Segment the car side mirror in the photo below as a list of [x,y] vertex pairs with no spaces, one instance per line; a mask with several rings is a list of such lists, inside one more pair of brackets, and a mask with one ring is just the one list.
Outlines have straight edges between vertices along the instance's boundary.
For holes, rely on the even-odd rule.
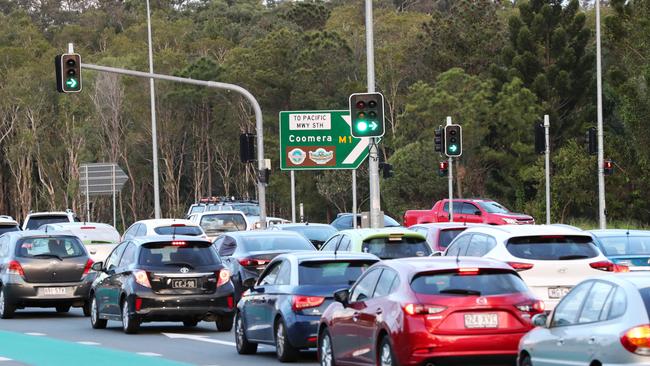
[[532,324],[538,327],[547,327],[548,315],[544,313],[540,314],[537,314],[532,317]]
[[253,288],[255,285],[257,281],[256,278],[246,278],[242,283],[243,287],[246,288]]
[[94,262],[91,267],[92,270],[98,272],[104,271],[103,270],[103,262],[99,261],[100,262]]
[[335,301],[336,301],[340,303],[344,305],[342,306],[348,306],[349,302],[349,289],[345,289],[337,290],[333,295]]
[[474,213],[475,215],[480,216],[482,215],[480,214],[482,214],[480,210],[476,210]]
[[429,256],[438,257],[443,255],[443,252],[440,251],[436,251],[434,252]]

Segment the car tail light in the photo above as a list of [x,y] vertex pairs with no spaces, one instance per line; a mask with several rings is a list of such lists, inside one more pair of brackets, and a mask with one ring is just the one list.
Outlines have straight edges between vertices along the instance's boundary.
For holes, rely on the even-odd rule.
[[173,241],[171,242],[172,246],[185,246],[187,243],[184,241]]
[[227,305],[229,309],[235,308],[234,307],[234,297],[231,295],[230,294],[227,298]]
[[590,267],[591,267],[598,270],[609,272],[629,272],[629,267],[623,265],[619,265],[614,263],[610,261],[598,261],[600,262],[596,262],[590,263]]
[[325,301],[325,297],[315,296],[307,296],[297,295],[293,296],[292,303],[292,309],[295,311],[304,309],[309,308],[317,307],[321,305]]
[[14,260],[13,260],[9,262],[7,269],[7,273],[10,274],[18,275],[22,277],[24,277],[24,271],[21,265],[18,261]]
[[151,285],[149,281],[149,277],[147,272],[142,270],[137,270],[133,271],[133,275],[134,273],[136,283],[148,288],[151,288]]
[[96,229],[96,227],[92,226],[81,226],[80,229],[85,230],[89,230]]
[[238,261],[241,265],[246,267],[255,266],[266,265],[271,260],[257,259],[246,258],[242,258],[238,260]]
[[514,269],[519,272],[519,271],[523,271],[532,269],[534,266],[535,265],[531,263],[511,262],[507,262],[507,264],[511,266]]
[[92,259],[88,259],[84,268],[83,276],[84,274],[84,276],[88,275],[94,262]]
[[409,315],[417,315],[434,314],[442,312],[447,308],[443,306],[433,305],[409,304],[408,304],[403,307],[405,313]]
[[476,275],[479,273],[479,269],[477,268],[460,268],[458,269],[459,275]]
[[543,301],[539,300],[534,300],[532,301],[531,301],[515,305],[521,312],[529,313],[534,314],[541,313],[545,311],[545,304]]
[[650,325],[642,325],[631,329],[626,332],[622,335],[620,340],[623,346],[629,351],[637,354],[646,356],[650,356]]
[[187,225],[179,223],[174,223],[176,224],[172,224],[171,227],[184,227]]
[[226,284],[230,281],[230,276],[231,278],[230,271],[227,269],[221,269],[221,270],[215,273],[216,274],[218,279],[217,283],[217,287],[219,287]]
[[135,309],[136,311],[140,311],[142,307],[142,298],[136,298],[135,301]]

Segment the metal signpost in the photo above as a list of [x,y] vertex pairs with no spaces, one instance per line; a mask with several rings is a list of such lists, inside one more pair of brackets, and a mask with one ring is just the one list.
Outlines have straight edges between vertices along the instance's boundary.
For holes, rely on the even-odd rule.
[[549,115],[544,115],[545,142],[545,168],[546,202],[546,224],[550,225],[551,221],[550,214],[550,150],[549,135],[550,124]]
[[121,191],[124,185],[128,180],[128,177],[122,169],[115,163],[85,163],[80,165],[80,191],[84,192],[86,199],[86,217],[87,221],[91,221],[90,212],[90,204],[89,200],[90,196],[113,195],[113,226],[116,227],[116,194]]

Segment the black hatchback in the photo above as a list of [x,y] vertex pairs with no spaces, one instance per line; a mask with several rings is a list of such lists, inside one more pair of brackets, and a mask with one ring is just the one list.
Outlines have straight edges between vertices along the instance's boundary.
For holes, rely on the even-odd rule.
[[105,263],[98,262],[93,265],[93,269],[100,272],[91,289],[91,326],[96,329],[105,328],[108,320],[122,321],[124,333],[136,333],[143,322],[160,321],[180,321],[186,326],[196,326],[199,321],[214,321],[218,331],[230,331],[233,325],[234,309],[234,291],[230,278],[230,271],[225,268],[210,242],[191,236],[180,236],[162,235],[136,238],[123,242],[113,250]]
[[16,310],[28,307],[54,307],[59,312],[68,312],[71,306],[83,307],[85,316],[91,315],[88,298],[91,285],[96,274],[91,271],[92,262],[84,246],[77,237],[70,235],[49,235],[45,232],[37,231],[14,231],[0,236],[0,318],[11,318]]

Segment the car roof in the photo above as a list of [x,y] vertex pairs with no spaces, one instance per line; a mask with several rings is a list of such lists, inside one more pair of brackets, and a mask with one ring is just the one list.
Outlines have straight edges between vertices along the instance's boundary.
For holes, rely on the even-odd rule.
[[570,235],[591,236],[588,232],[573,227],[552,225],[484,225],[468,228],[465,233],[477,232],[481,233],[485,233],[489,232],[496,235],[503,236],[510,236],[514,237],[521,236],[532,236],[555,235]]
[[246,216],[242,211],[234,210],[212,210],[210,211],[204,211],[199,213],[195,213],[198,214],[200,216],[214,214],[219,214],[223,215],[224,214],[240,214],[244,216]]
[[460,268],[480,268],[501,269],[515,272],[515,270],[507,264],[503,262],[491,259],[480,257],[467,257],[461,256],[457,257],[451,256],[444,256],[440,257],[412,257],[387,260],[383,261],[386,265],[413,273],[417,273],[427,271],[446,270]]
[[278,224],[274,225],[274,227],[283,228],[304,227],[308,227],[312,226],[317,227],[328,227],[333,229],[336,230],[333,226],[329,224],[319,223],[287,223],[285,224]]
[[71,212],[61,211],[53,211],[49,212],[33,212],[28,214],[27,217],[38,216],[43,216],[56,215],[67,216],[74,213],[70,211]]
[[588,231],[598,237],[609,237],[630,236],[650,236],[650,230],[638,230],[616,229],[607,229],[603,230],[590,230]]
[[262,236],[290,236],[302,238],[306,240],[301,234],[292,231],[278,230],[253,230],[249,231],[234,231],[221,234],[223,235],[227,235],[235,237],[240,237],[245,238],[243,237]]
[[39,230],[27,230],[23,231],[18,231],[8,232],[2,235],[13,236],[17,239],[28,237],[50,237],[65,236],[69,236],[76,237],[76,235],[70,233],[54,232],[47,232]]
[[299,262],[330,260],[372,260],[379,261],[380,259],[375,255],[368,253],[342,252],[337,252],[336,254],[333,252],[307,251],[303,251],[301,252],[285,253],[275,257],[281,259],[281,258],[294,259]]
[[12,218],[11,216],[5,215],[0,215],[0,225],[7,224],[14,225],[18,225],[17,221]]
[[345,234],[353,236],[360,238],[377,237],[381,237],[386,236],[393,234],[397,234],[406,236],[411,237],[416,237],[423,238],[425,237],[421,234],[408,229],[400,227],[389,227],[385,228],[375,228],[353,229],[343,230],[338,233]]
[[115,229],[112,225],[104,223],[90,222],[63,222],[59,223],[56,223],[46,224],[42,226],[58,226],[64,228],[90,227],[111,229]]
[[160,226],[176,224],[183,224],[187,226],[198,226],[197,224],[189,220],[185,219],[180,219],[170,218],[168,219],[153,219],[139,220],[137,223],[143,224],[151,226]]
[[198,241],[207,243],[211,243],[207,239],[203,239],[199,237],[194,236],[182,235],[151,235],[147,236],[138,237],[128,240],[138,246],[154,242],[179,241]]
[[644,271],[639,271],[635,272],[620,273],[605,275],[589,278],[591,280],[600,279],[612,282],[618,284],[627,283],[637,288],[650,288],[650,276]]
[[414,227],[437,228],[443,229],[448,228],[466,228],[478,226],[485,226],[485,224],[479,223],[473,223],[453,222],[440,222],[436,223],[430,223],[414,224],[408,228]]

